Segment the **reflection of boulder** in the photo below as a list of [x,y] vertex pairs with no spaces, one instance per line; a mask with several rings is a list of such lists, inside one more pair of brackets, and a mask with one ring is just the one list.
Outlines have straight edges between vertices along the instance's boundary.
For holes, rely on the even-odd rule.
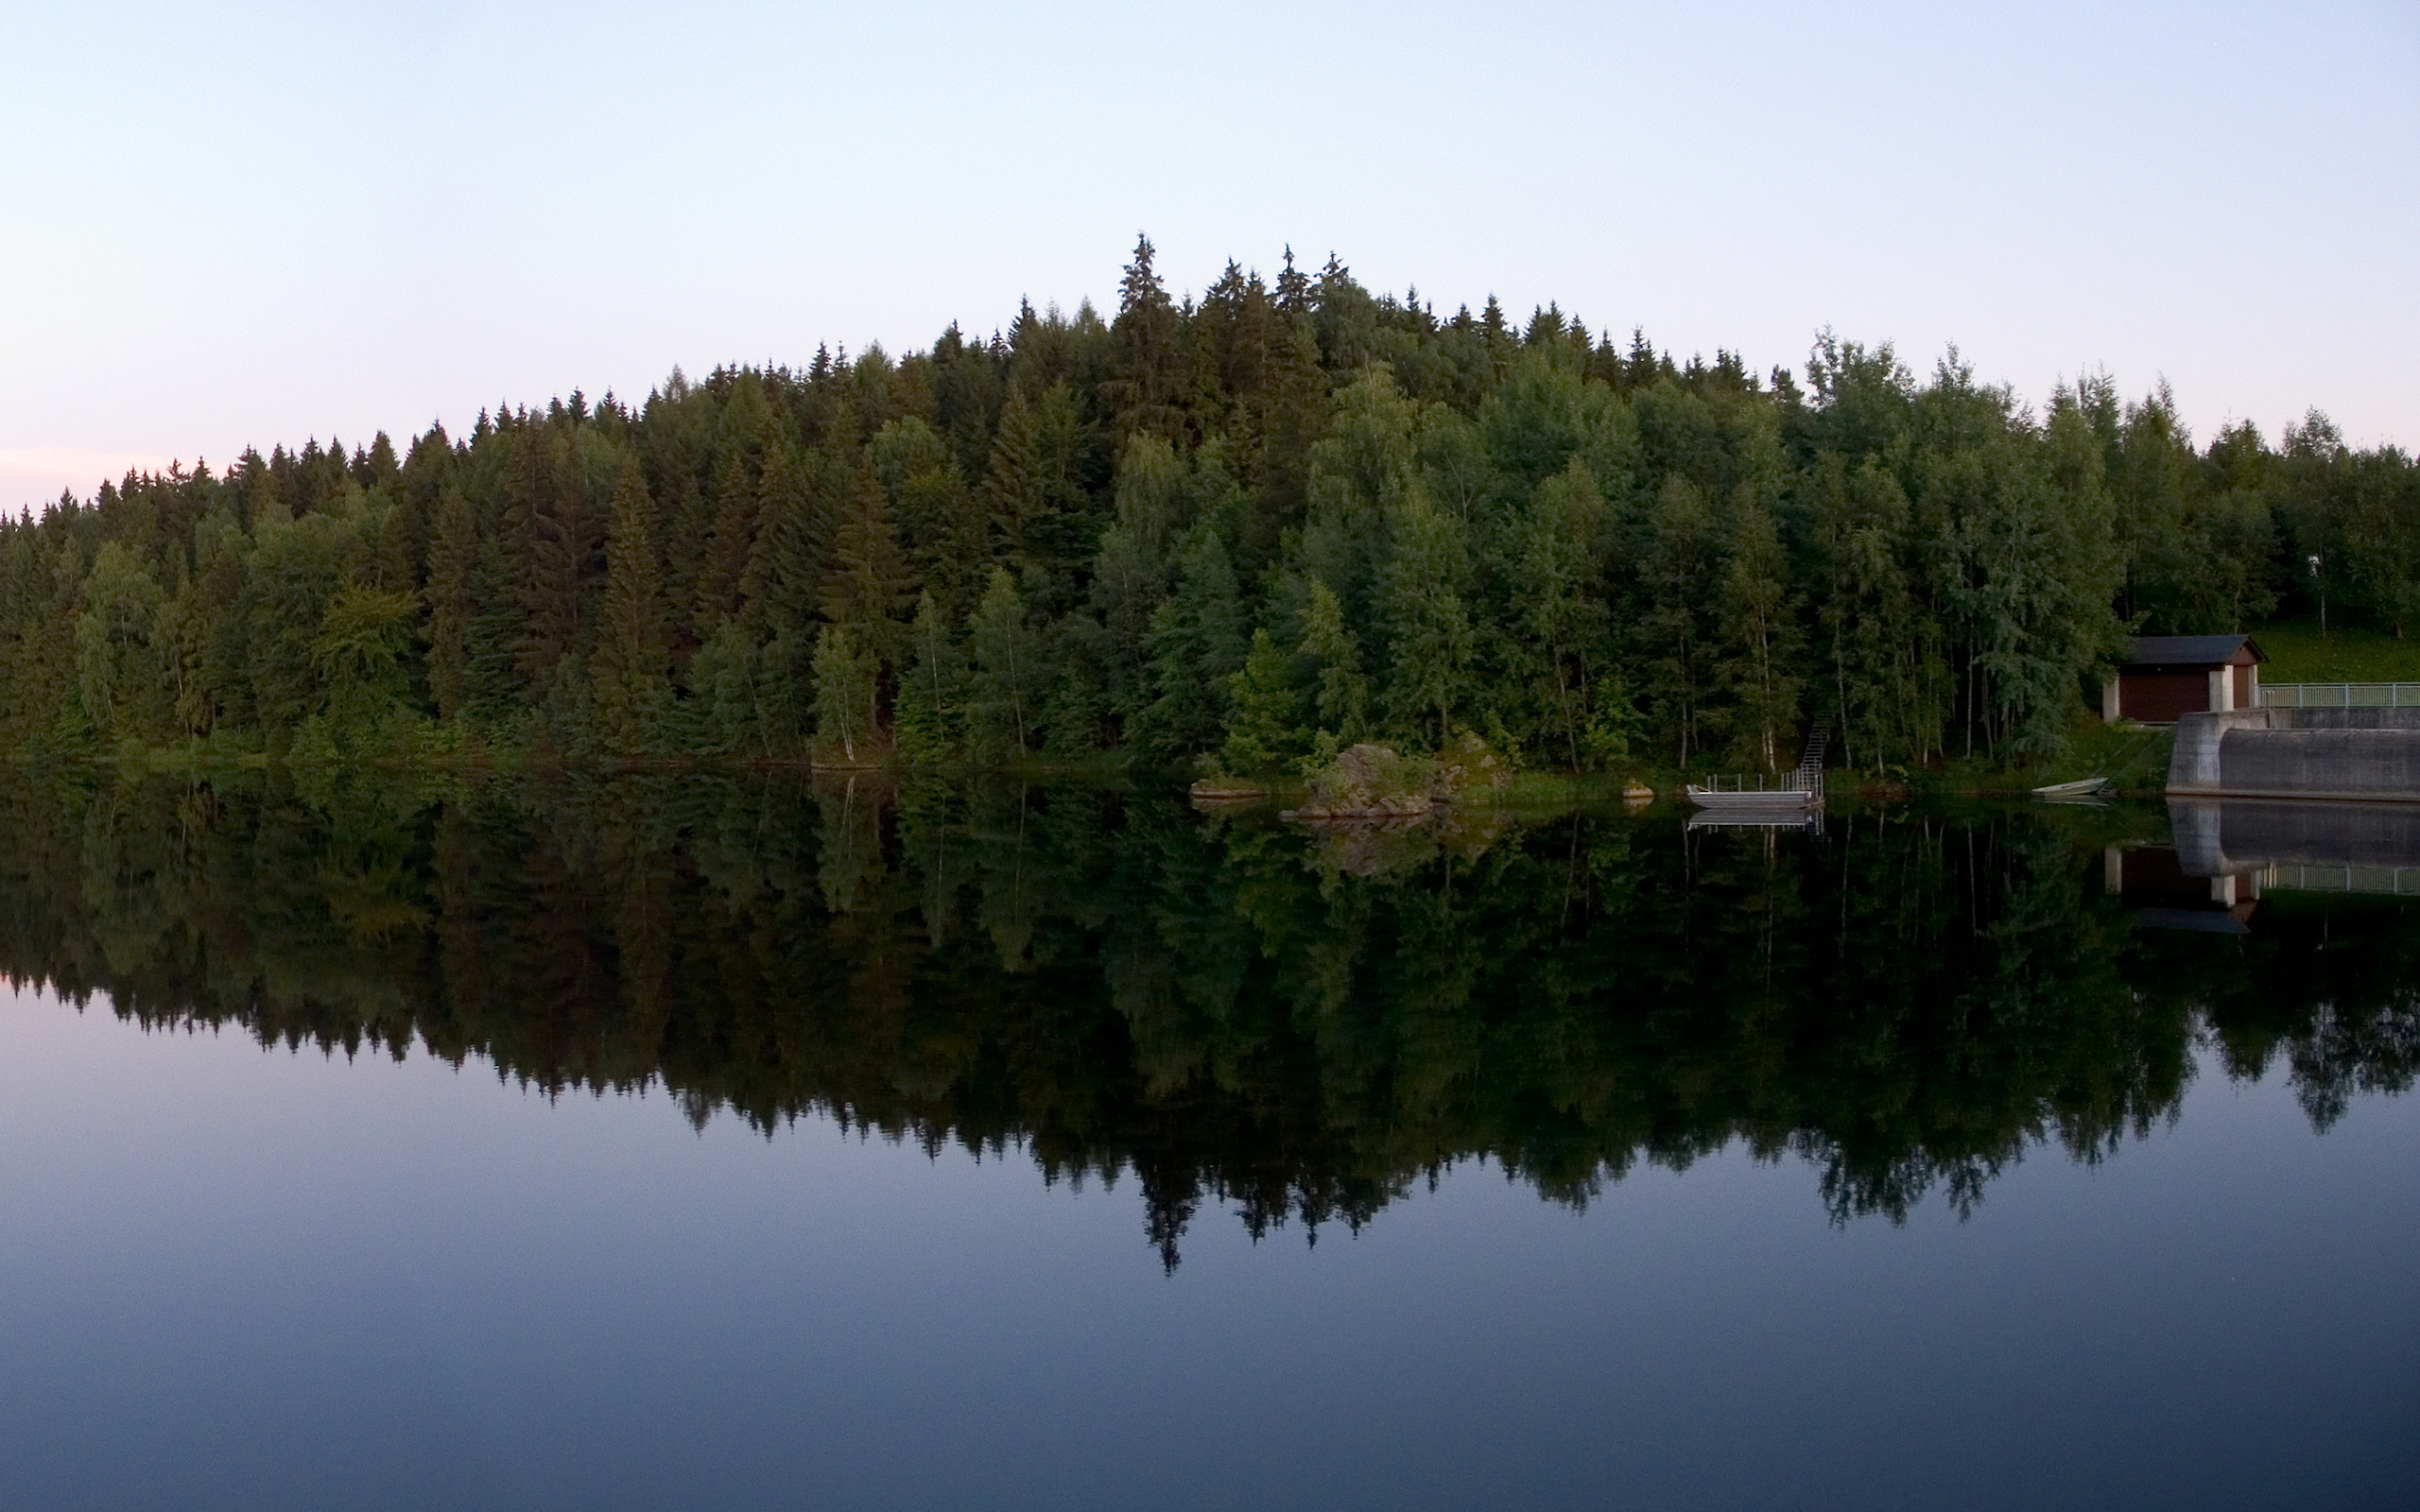
[[1475,861],[1513,826],[1514,817],[1508,810],[1441,806],[1427,814],[1386,818],[1295,818],[1314,834],[1313,869],[1369,878],[1423,868],[1443,853],[1464,863]]
[[1423,815],[1386,818],[1357,817],[1341,818],[1308,817],[1301,819],[1312,832],[1315,847],[1310,858],[1316,870],[1340,872],[1364,879],[1422,868],[1438,853],[1439,829]]
[[1478,807],[1459,804],[1430,818],[1428,826],[1440,847],[1459,860],[1475,861],[1515,824],[1512,811],[1495,806]]
[[1312,828],[1317,837],[1312,859],[1317,868],[1366,878],[1420,868],[1443,853],[1466,861],[1476,859],[1513,824],[1513,815],[1494,805],[1455,804],[1454,795],[1473,787],[1499,788],[1511,785],[1511,770],[1476,737],[1467,736],[1439,761],[1406,759],[1388,747],[1363,744],[1349,748],[1313,780],[1308,800],[1280,816]]
[[1233,804],[1245,804],[1264,800],[1272,796],[1272,789],[1266,783],[1221,775],[1199,779],[1189,787],[1188,796],[1194,807],[1202,811]]

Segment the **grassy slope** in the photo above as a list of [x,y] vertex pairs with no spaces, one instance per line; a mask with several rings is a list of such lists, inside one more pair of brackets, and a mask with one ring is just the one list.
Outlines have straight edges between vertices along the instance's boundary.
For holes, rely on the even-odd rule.
[[2323,640],[2315,620],[2306,619],[2257,625],[2251,633],[2273,660],[2260,669],[2263,682],[2420,681],[2420,641],[2399,640],[2387,632],[2334,625]]

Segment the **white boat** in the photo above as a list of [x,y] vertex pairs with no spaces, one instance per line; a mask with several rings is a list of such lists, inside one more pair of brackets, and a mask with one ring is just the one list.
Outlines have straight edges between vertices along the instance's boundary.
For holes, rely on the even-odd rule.
[[2116,785],[2115,780],[2107,777],[2095,777],[2069,782],[2047,785],[2031,789],[2033,797],[2054,800],[2091,798],[2114,789]]
[[1688,784],[1684,791],[1691,802],[1702,809],[1721,814],[1796,815],[1820,807],[1824,799],[1821,791],[1801,786],[1743,788],[1722,788],[1719,779],[1714,785]]
[[1827,724],[1812,730],[1798,766],[1776,781],[1764,777],[1712,777],[1705,782],[1685,784],[1685,794],[1703,814],[1692,819],[1693,828],[1700,817],[1709,821],[1747,824],[1790,824],[1822,813],[1824,804],[1823,758],[1830,737]]

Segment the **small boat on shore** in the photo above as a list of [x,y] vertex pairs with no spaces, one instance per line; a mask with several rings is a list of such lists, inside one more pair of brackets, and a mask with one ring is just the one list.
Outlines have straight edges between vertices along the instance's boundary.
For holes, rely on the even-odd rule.
[[2107,777],[2095,777],[2068,782],[2041,786],[2031,790],[2034,798],[2054,801],[2071,801],[2094,799],[2113,791],[2117,785],[2115,780]]

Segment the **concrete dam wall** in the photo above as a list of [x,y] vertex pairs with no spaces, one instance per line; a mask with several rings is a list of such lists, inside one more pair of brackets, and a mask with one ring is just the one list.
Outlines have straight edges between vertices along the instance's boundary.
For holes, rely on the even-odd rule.
[[2179,720],[2168,785],[2169,794],[2285,799],[2315,799],[2420,802],[2420,709],[2263,709],[2184,714]]

